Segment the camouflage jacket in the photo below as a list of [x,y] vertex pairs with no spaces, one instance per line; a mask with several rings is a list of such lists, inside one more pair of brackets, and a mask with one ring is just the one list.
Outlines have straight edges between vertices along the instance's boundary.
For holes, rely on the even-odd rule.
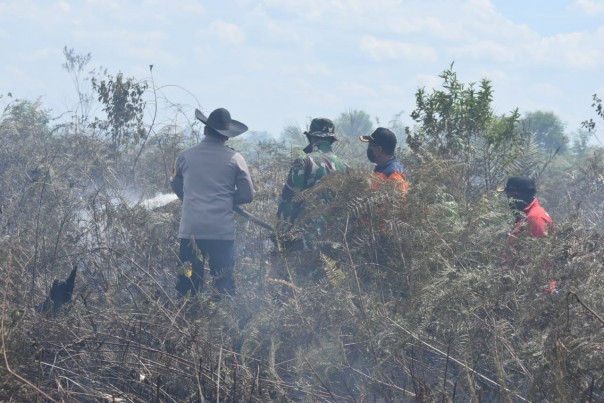
[[286,183],[282,191],[281,201],[278,208],[277,215],[278,218],[285,221],[294,222],[299,216],[303,209],[302,202],[294,202],[293,199],[298,192],[311,188],[322,178],[326,175],[332,172],[345,172],[347,169],[346,165],[333,153],[329,140],[322,140],[313,144],[313,150],[304,157],[295,159],[290,167]]

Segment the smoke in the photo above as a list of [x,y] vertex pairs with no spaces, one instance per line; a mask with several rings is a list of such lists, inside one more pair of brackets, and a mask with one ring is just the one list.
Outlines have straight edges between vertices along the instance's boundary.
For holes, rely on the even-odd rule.
[[161,193],[163,194],[158,194],[150,199],[146,199],[141,202],[142,206],[147,209],[153,209],[158,208],[164,206],[173,201],[178,199],[177,198],[176,194],[172,193],[165,194]]

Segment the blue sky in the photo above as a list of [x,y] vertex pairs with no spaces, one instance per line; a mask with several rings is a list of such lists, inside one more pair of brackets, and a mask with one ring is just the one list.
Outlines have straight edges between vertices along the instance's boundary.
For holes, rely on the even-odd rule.
[[[523,112],[539,110],[555,112],[567,126],[568,133],[578,130],[581,121],[594,116],[590,102],[593,93],[604,94],[604,0],[535,1],[497,0],[224,0],[206,1],[184,0],[37,0],[0,1],[0,94],[12,93],[17,98],[38,99],[58,115],[77,106],[77,94],[69,75],[62,69],[64,45],[81,54],[93,54],[87,70],[103,65],[111,75],[120,72],[141,80],[150,78],[149,65],[154,64],[153,77],[162,107],[168,102],[181,105],[186,118],[192,119],[195,106],[207,113],[218,107],[224,107],[253,130],[279,134],[286,125],[295,124],[304,128],[312,117],[322,116],[334,118],[348,109],[362,109],[384,125],[401,111],[403,123],[412,124],[409,114],[413,109],[417,87],[435,88],[441,84],[438,75],[451,64],[463,82],[477,82],[484,78],[492,80],[496,113],[504,114],[517,107]],[[161,108],[159,122],[172,122],[175,112]]]

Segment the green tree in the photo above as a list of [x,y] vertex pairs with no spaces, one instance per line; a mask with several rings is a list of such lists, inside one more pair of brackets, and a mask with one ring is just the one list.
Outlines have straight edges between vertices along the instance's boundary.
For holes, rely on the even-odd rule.
[[572,149],[575,154],[579,156],[584,156],[588,150],[588,146],[589,140],[592,134],[593,133],[589,131],[584,128],[580,128],[576,133],[574,133],[572,142],[573,144]]
[[107,120],[96,119],[91,125],[92,128],[109,132],[111,140],[118,147],[126,147],[137,144],[146,138],[148,134],[143,123],[143,119],[146,103],[143,99],[143,95],[148,87],[147,82],[138,82],[133,78],[124,78],[123,73],[118,73],[116,77],[109,75],[105,80],[92,79],[93,89],[97,92],[99,101],[103,106],[102,110],[107,113]]
[[369,115],[361,110],[351,109],[346,112],[341,113],[334,123],[337,131],[347,137],[358,139],[358,136],[370,134],[373,130],[373,124]]
[[565,126],[557,115],[552,112],[536,111],[527,113],[519,122],[519,129],[526,131],[533,132],[535,136],[535,141],[544,147],[547,151],[556,151],[559,147],[561,152],[565,150],[570,138],[564,133]]
[[298,125],[294,124],[288,124],[282,131],[279,136],[279,140],[291,145],[299,147],[303,147],[307,145],[307,140],[302,130]]
[[520,133],[514,128],[519,116],[518,111],[514,110],[510,115],[496,116],[492,108],[493,90],[489,80],[483,79],[477,87],[474,83],[466,84],[459,81],[452,65],[439,76],[443,79],[442,89],[436,89],[429,93],[422,87],[416,92],[416,107],[410,116],[419,125],[413,130],[407,129],[407,143],[414,153],[427,157],[452,160],[460,163],[459,177],[460,189],[465,198],[496,187],[507,173],[507,169],[521,143]]

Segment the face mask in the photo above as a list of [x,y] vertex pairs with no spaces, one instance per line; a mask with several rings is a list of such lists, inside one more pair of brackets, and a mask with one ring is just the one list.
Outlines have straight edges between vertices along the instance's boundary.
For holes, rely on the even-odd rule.
[[510,201],[510,205],[511,209],[515,211],[520,212],[526,208],[533,200],[534,196],[516,194],[509,199]]
[[514,199],[510,199],[510,208],[515,212],[521,212],[527,205],[527,203],[522,200]]
[[373,161],[374,163],[376,158],[374,153],[372,149],[370,148],[368,148],[367,151],[367,157],[369,161],[373,163]]

